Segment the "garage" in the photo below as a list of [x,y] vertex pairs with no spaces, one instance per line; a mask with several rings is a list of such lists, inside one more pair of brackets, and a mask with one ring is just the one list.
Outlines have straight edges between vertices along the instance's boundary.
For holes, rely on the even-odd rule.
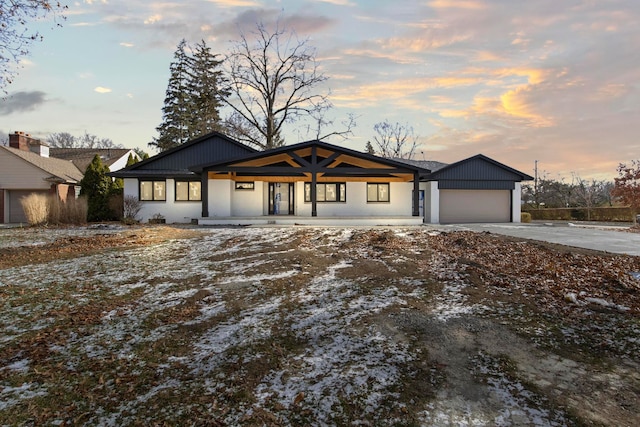
[[440,213],[439,215],[441,223],[470,223],[493,222],[500,223],[512,221],[511,214],[511,191],[507,190],[440,190]]
[[520,204],[521,182],[533,179],[532,177],[480,154],[464,160],[437,168],[431,167],[432,172],[427,178],[429,182],[429,199],[431,204],[426,222],[435,223],[499,223],[520,222]]
[[50,192],[46,190],[8,190],[9,214],[9,223],[26,223],[27,219],[24,213],[24,211],[20,202],[20,199],[34,193],[42,194],[46,196]]

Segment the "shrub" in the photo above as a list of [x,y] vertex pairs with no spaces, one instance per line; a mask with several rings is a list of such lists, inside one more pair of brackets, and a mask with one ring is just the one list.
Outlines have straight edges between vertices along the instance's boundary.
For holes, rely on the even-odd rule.
[[143,206],[142,202],[134,196],[129,195],[124,197],[123,202],[123,219],[130,221],[137,221],[137,217],[139,213]]
[[88,210],[86,198],[82,197],[77,199],[73,198],[69,198],[65,201],[60,200],[57,196],[50,196],[48,201],[49,205],[49,216],[48,221],[52,224],[84,224],[87,220],[87,212]]
[[28,223],[33,226],[46,224],[48,220],[49,212],[48,196],[34,193],[24,197],[20,201]]
[[71,224],[85,224],[87,221],[88,209],[88,205],[86,197],[81,197],[76,199],[68,199],[65,204],[65,208],[64,213],[65,213],[66,223]]
[[524,223],[530,223],[532,219],[531,214],[527,212],[522,212],[521,215],[521,222]]
[[123,217],[124,204],[122,190],[118,191],[114,191],[109,195],[108,204],[109,208],[113,214],[113,219],[122,219]]

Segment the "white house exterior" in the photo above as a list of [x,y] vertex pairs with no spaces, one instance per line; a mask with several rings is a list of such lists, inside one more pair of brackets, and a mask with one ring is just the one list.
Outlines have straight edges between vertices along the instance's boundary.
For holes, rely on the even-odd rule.
[[317,141],[312,141],[260,152],[249,148],[220,134],[214,133],[110,175],[125,179],[124,195],[138,199],[143,204],[138,219],[164,218],[167,223],[231,224],[339,224],[388,225],[451,222],[520,222],[520,182],[530,177],[484,156],[480,155],[449,165],[433,162],[408,162],[382,158]]

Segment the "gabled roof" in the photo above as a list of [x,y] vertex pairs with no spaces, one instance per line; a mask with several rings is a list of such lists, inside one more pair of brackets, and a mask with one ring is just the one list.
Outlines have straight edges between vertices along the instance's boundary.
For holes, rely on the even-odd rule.
[[[193,166],[189,169],[198,173],[205,171],[228,171],[250,173],[263,173],[277,175],[281,173],[290,172],[295,175],[303,175],[312,172],[319,172],[318,168],[322,168],[322,173],[346,176],[353,175],[399,174],[416,173],[423,175],[429,174],[430,170],[414,165],[392,159],[383,158],[316,140],[313,140],[280,147],[252,154],[229,160]],[[312,149],[316,151],[318,157],[322,157],[323,161],[313,165],[310,160]],[[283,166],[272,166],[281,162]],[[340,163],[349,164],[343,168]]]
[[100,157],[103,164],[110,167],[114,163],[123,157],[128,155],[132,150],[124,148],[97,149],[89,148],[50,148],[49,153],[51,157],[72,161],[81,171],[85,171],[95,156],[96,154]]
[[403,158],[392,158],[392,160],[409,164],[417,166],[426,169],[430,170],[432,172],[439,170],[448,165],[447,163],[443,163],[438,161],[426,160],[405,159]]
[[445,166],[432,173],[429,178],[431,180],[474,180],[499,181],[527,181],[535,179],[524,173],[503,164],[481,154],[479,154],[468,158]]
[[143,161],[109,174],[111,176],[123,178],[145,176],[186,177],[196,175],[188,169],[194,165],[204,162],[215,162],[253,153],[257,151],[218,132],[212,132],[166,151],[162,152]]
[[58,181],[62,183],[66,183],[75,184],[80,182],[83,177],[83,173],[70,161],[48,157],[43,157],[35,153],[4,146],[0,146],[0,149],[4,150],[18,157],[36,167],[51,175],[52,180]]

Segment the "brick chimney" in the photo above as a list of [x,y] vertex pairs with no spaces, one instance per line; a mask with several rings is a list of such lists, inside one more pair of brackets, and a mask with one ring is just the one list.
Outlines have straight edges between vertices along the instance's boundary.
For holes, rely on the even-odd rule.
[[30,135],[23,132],[16,131],[15,133],[9,135],[9,146],[13,148],[25,151],[30,151],[35,153],[43,157],[49,157],[49,146],[38,139],[32,138]]

